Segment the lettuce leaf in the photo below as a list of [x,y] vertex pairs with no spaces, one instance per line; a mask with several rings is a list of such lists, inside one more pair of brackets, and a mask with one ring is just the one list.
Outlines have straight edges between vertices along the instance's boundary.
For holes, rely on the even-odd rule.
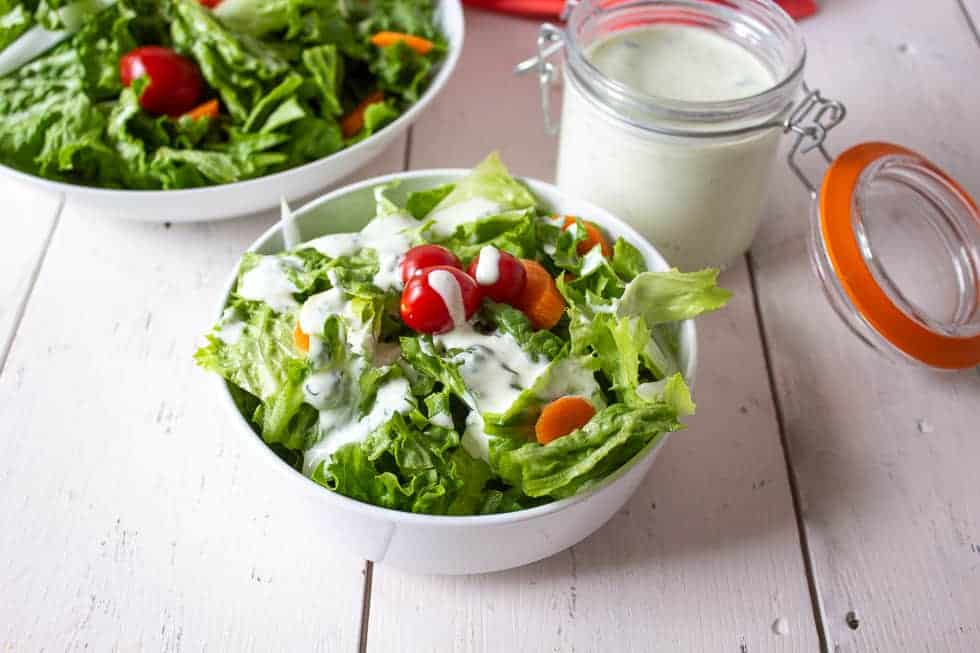
[[478,219],[458,226],[449,237],[440,237],[436,231],[431,228],[433,221],[429,220],[419,228],[422,242],[434,242],[451,249],[465,264],[476,257],[484,246],[491,245],[502,251],[506,251],[519,258],[535,258],[538,248],[536,223],[537,219],[535,210],[531,208],[514,210]]
[[0,52],[16,40],[34,24],[34,18],[31,12],[22,4],[14,4],[10,2],[0,2]]
[[518,445],[516,441],[498,437],[491,441],[491,463],[501,477],[531,497],[543,497],[562,498],[570,496],[599,482],[634,456],[650,442],[666,433],[683,428],[674,409],[665,403],[656,402],[632,406],[615,404],[601,410],[583,427],[544,446],[534,442]]
[[419,220],[423,219],[427,215],[456,187],[453,183],[444,185],[421,191],[416,191],[408,195],[406,202],[406,210],[414,217]]
[[549,360],[554,360],[566,349],[566,343],[556,334],[546,330],[535,330],[526,315],[521,311],[511,306],[486,300],[481,310],[481,316],[487,323],[491,324],[499,330],[510,335],[515,339],[522,349],[533,356],[542,356]]
[[389,421],[371,435],[365,443],[351,443],[340,448],[328,463],[321,463],[313,473],[313,480],[346,496],[392,509],[430,514],[463,515],[478,513],[484,501],[484,487],[492,476],[489,466],[483,461],[470,457],[459,445],[459,435],[454,431],[432,423],[417,424],[403,414],[396,413]]
[[705,312],[716,310],[724,306],[731,297],[730,292],[715,285],[719,270],[707,269],[698,272],[684,273],[674,270],[663,272],[646,272],[636,277],[625,290],[617,310],[619,315],[641,315],[650,326],[654,325],[691,319]]
[[537,201],[526,187],[512,177],[501,161],[498,155],[495,151],[474,168],[471,173],[456,183],[452,190],[436,205],[433,212],[448,208],[473,199],[481,199],[496,203],[503,210],[524,210],[536,208]]

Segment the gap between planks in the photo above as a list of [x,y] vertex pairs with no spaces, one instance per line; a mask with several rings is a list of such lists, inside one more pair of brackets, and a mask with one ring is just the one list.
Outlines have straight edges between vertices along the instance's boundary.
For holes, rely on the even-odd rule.
[[802,512],[802,501],[795,472],[789,453],[789,444],[784,423],[783,411],[779,394],[777,391],[766,328],[759,300],[759,290],[756,283],[755,266],[751,251],[745,254],[746,266],[752,295],[753,305],[760,337],[768,383],[771,395],[793,506],[800,545],[820,648],[823,653],[832,653],[829,648],[830,636],[825,624],[823,604],[816,579],[814,566]]
[[[372,596],[374,563],[370,560],[365,560],[363,572],[363,588],[359,630],[358,653],[367,653],[368,648],[368,637],[370,626],[370,607]],[[404,172],[409,170],[413,138],[414,126],[409,126],[407,130],[401,171]]]
[[358,653],[367,653],[370,613],[370,607],[373,579],[373,562],[365,559],[363,573],[363,584],[362,605],[360,617],[359,632]]
[[56,210],[29,278],[26,290],[15,311],[11,328],[0,352],[0,375],[4,373],[9,354],[18,335],[21,323],[38,279],[63,211],[66,199],[64,194],[60,194]]
[[980,44],[980,28],[975,17],[973,15],[965,0],[957,0],[957,1],[968,27],[972,33],[979,46]]

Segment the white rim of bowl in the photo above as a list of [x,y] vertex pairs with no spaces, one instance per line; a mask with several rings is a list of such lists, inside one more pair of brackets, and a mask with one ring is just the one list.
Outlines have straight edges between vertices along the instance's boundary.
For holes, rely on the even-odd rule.
[[[593,496],[616,482],[637,464],[666,442],[672,432],[664,433],[650,442],[632,458],[597,484],[575,495],[538,506],[511,512],[482,515],[437,515],[407,512],[363,502],[336,492],[317,483],[281,459],[250,426],[235,404],[224,378],[215,375],[215,380],[227,409],[231,411],[237,424],[247,435],[247,439],[267,457],[271,457],[276,468],[290,478],[291,483],[299,482],[306,492],[315,491],[316,495],[337,505],[372,517],[447,527],[464,527],[480,524],[516,523],[566,509]],[[336,189],[308,203],[293,213],[294,219],[299,219],[304,214],[345,195],[397,181],[427,177],[462,177],[469,173],[470,169],[428,169],[389,174],[369,179]],[[599,224],[608,223],[633,243],[639,243],[648,248],[663,270],[670,267],[659,251],[633,228],[612,214],[589,202],[576,199],[600,217]],[[693,320],[682,321],[683,334],[690,341],[689,360],[683,376],[693,388],[697,364],[697,331]],[[535,187],[547,189],[557,195],[566,195],[554,185],[531,178],[518,177],[538,198]],[[237,262],[229,278],[226,282],[216,314],[221,316],[236,279],[238,268]],[[277,223],[261,234],[245,252],[255,252],[268,240],[279,232],[281,226]]]
[[465,38],[465,22],[460,0],[439,0],[439,6],[445,3],[454,9],[447,18],[452,19],[458,31],[458,39],[449,45],[446,59],[441,63],[437,73],[421,97],[396,119],[366,139],[319,159],[278,172],[250,179],[223,184],[187,189],[157,190],[145,190],[102,188],[54,180],[24,172],[0,163],[0,172],[26,183],[46,185],[51,190],[78,195],[96,196],[105,193],[129,199],[152,201],[164,198],[188,198],[233,189],[239,189],[259,183],[281,179],[285,175],[326,165],[336,156],[366,148],[375,141],[377,136],[404,123],[411,124],[419,113],[430,103],[446,84],[457,65]]

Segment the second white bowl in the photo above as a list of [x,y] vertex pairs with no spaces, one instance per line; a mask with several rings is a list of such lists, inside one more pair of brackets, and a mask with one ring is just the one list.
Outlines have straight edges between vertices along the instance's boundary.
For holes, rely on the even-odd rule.
[[190,189],[172,190],[126,190],[89,187],[44,179],[0,164],[0,173],[17,179],[50,192],[61,193],[75,204],[118,219],[154,222],[190,222],[227,219],[278,207],[281,197],[291,201],[307,197],[342,179],[375,158],[413,123],[445,86],[459,59],[464,39],[464,22],[460,0],[437,0],[436,20],[448,43],[448,52],[421,98],[393,122],[365,140],[321,159],[277,173],[234,183]]

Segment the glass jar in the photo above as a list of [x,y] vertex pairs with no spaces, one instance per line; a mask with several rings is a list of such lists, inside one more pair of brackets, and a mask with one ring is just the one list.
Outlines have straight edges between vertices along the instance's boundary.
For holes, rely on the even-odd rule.
[[[791,110],[801,84],[806,50],[795,22],[776,5],[766,0],[643,0],[631,2],[584,0],[572,7],[560,38],[565,52],[565,80],[556,183],[565,191],[601,205],[627,221],[653,242],[670,263],[686,271],[710,266],[724,268],[749,248],[759,224],[783,122]],[[608,44],[612,34],[664,26],[695,27],[698,34],[706,30],[723,38],[733,50],[718,49],[717,60],[701,61],[702,65],[732,66],[732,59],[749,54],[751,65],[763,64],[770,77],[764,91],[735,100],[686,101],[645,94],[602,73],[591,58],[597,44]]]

